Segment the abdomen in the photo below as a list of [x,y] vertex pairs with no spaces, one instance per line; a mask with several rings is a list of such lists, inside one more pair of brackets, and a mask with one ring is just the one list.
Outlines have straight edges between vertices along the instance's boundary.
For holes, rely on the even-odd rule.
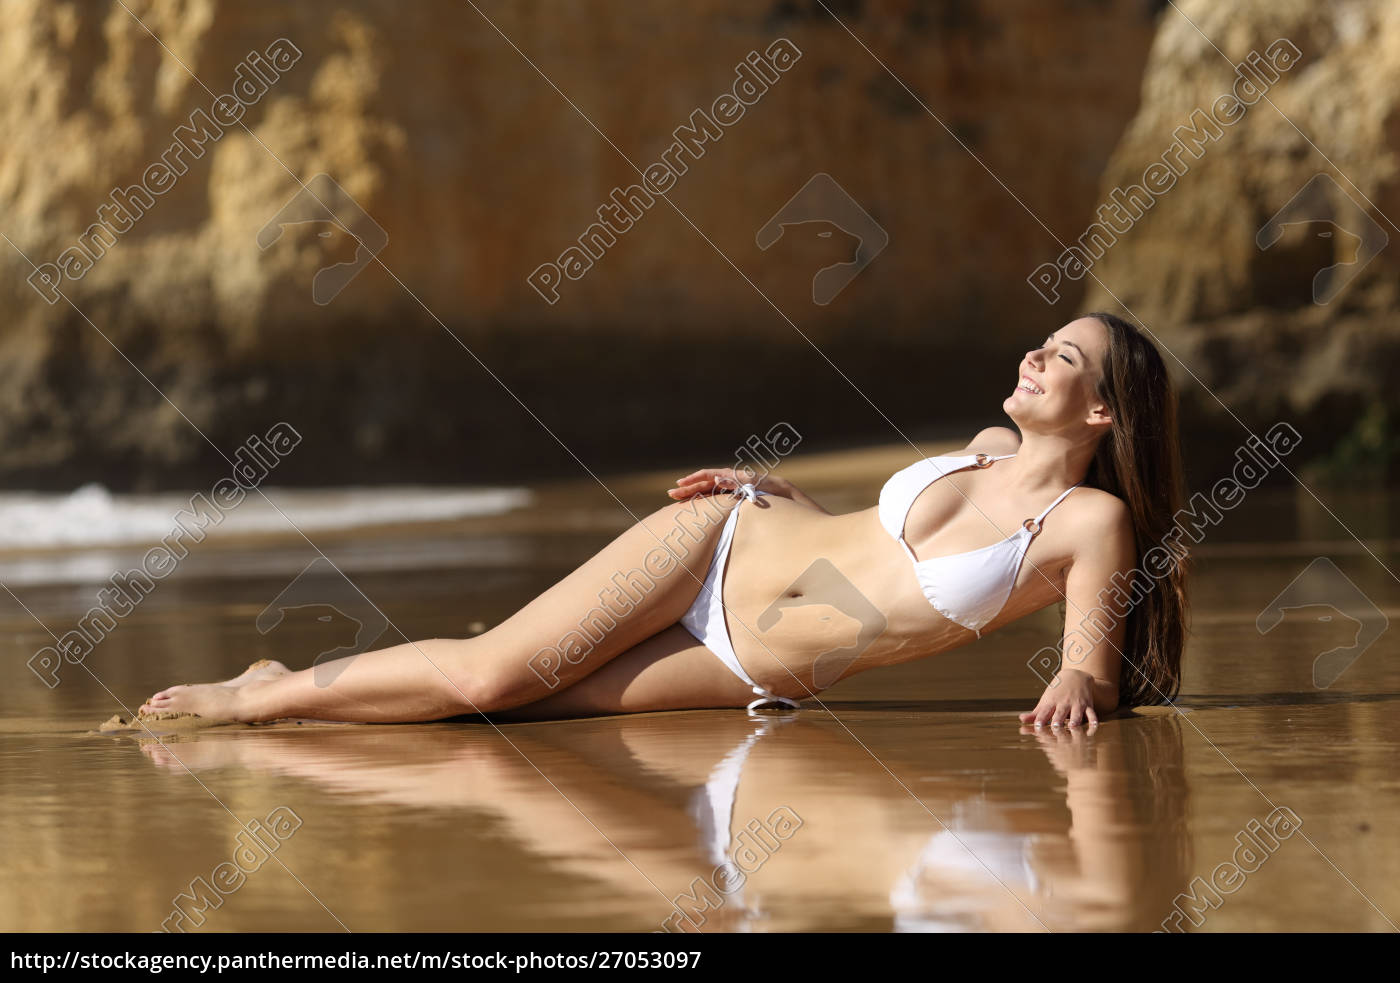
[[758,682],[784,695],[807,695],[803,686],[819,692],[840,678],[868,668],[908,661],[961,644],[958,636],[970,633],[939,616],[924,598],[906,554],[881,526],[874,510],[833,517],[774,495],[742,506],[723,586],[733,646],[746,670]]

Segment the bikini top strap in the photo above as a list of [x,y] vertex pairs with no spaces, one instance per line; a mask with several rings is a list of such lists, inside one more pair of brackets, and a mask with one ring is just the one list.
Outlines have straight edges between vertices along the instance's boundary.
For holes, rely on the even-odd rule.
[[[954,456],[946,455],[931,460],[937,461],[942,460],[958,462],[958,466],[952,470],[961,470],[968,467],[986,468],[990,466],[993,462],[1015,457],[1015,454],[999,455],[994,456],[981,453],[958,455]],[[940,477],[950,472],[943,471],[941,465],[938,469],[940,473]],[[964,463],[971,461],[971,465]]]
[[1037,527],[1041,524],[1050,511],[1060,503],[1075,488],[1079,487],[1081,483],[1077,483],[1067,489],[1049,506],[1034,520]]
[[947,461],[975,461],[980,458],[986,458],[988,463],[1015,457],[1015,453],[1011,454],[995,456],[976,453],[975,454],[953,455],[939,455],[935,457],[924,459],[932,462]]

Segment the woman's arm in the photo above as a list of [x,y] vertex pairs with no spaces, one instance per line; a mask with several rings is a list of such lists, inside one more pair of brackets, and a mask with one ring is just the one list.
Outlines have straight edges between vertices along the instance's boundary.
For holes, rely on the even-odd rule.
[[1059,671],[1046,688],[1035,710],[1018,715],[1022,723],[1061,724],[1097,723],[1098,716],[1117,709],[1120,671],[1127,613],[1119,617],[1103,601],[1111,595],[1114,575],[1130,575],[1136,564],[1135,536],[1127,506],[1118,498],[1106,496],[1098,516],[1093,521],[1095,534],[1080,538],[1083,544],[1073,557],[1065,580],[1066,618]]
[[[750,470],[720,469],[711,468],[699,470],[678,480],[677,486],[667,491],[669,496],[677,500],[684,500],[699,494],[710,494],[735,488],[740,484],[753,482],[760,491],[786,498],[824,514],[833,514],[788,480],[766,472],[761,478]],[[1017,432],[1005,427],[995,427],[982,430],[972,440],[966,453],[1004,454],[1016,452],[1021,442]]]
[[768,473],[761,477],[748,470],[722,469],[701,469],[678,480],[676,487],[668,490],[668,495],[677,500],[684,500],[698,494],[706,494],[733,490],[742,484],[751,483],[760,491],[786,498],[825,514],[831,514],[813,499],[787,480]]

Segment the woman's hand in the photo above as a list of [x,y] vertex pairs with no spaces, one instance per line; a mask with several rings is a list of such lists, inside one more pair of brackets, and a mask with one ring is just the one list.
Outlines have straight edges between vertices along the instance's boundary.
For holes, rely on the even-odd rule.
[[667,494],[674,499],[680,501],[699,495],[723,492],[735,493],[742,484],[753,484],[758,491],[789,499],[796,503],[829,515],[828,511],[789,481],[770,474],[759,476],[747,469],[711,468],[699,470],[678,480],[676,487],[668,490]]
[[1097,725],[1098,717],[1095,708],[1095,689],[1101,686],[1092,674],[1072,668],[1061,670],[1043,693],[1035,710],[1019,714],[1020,723],[1039,726],[1044,724],[1076,726],[1082,723]]
[[697,495],[736,491],[742,484],[754,484],[757,490],[770,494],[791,498],[794,490],[791,483],[770,474],[765,474],[761,478],[753,472],[744,469],[722,468],[700,469],[678,480],[676,487],[669,489],[667,494],[676,500],[685,500]]

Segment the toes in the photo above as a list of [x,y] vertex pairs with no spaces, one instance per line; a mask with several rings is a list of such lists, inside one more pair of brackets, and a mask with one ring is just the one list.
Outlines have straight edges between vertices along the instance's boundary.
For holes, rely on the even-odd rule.
[[162,691],[149,698],[140,708],[144,711],[154,711],[162,709],[169,706],[173,698],[175,691],[182,687],[176,687],[171,689]]

